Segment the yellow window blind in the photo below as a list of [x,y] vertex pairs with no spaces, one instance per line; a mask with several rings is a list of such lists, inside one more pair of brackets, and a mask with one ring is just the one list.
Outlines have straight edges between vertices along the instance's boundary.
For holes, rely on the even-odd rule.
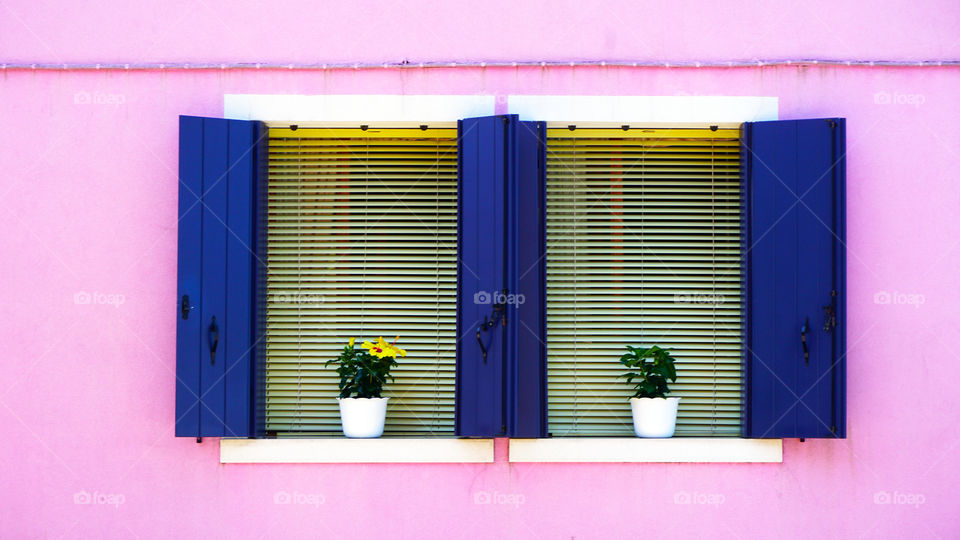
[[324,362],[337,356],[350,337],[373,340],[381,334],[390,341],[398,333],[408,354],[393,371],[396,380],[386,385],[384,395],[390,397],[385,434],[452,435],[454,424],[454,394],[457,246],[457,133],[455,127],[357,129],[304,127],[297,129],[271,128],[269,139],[265,409],[267,430],[282,435],[340,434],[336,366],[325,367]]
[[676,435],[699,436],[739,435],[741,406],[739,137],[737,129],[576,129],[548,128],[547,211],[547,316],[549,429],[553,436],[631,435],[630,387],[617,376],[625,372],[618,360],[626,345],[670,347],[677,359],[678,377],[670,396],[681,397]]

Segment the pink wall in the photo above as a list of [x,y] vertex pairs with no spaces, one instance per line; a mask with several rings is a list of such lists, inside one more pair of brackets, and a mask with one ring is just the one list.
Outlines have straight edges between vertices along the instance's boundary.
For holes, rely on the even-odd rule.
[[65,13],[60,3],[25,0],[0,6],[0,50],[6,61],[93,62],[183,61],[222,62],[360,62],[454,60],[692,60],[728,60],[762,58],[859,58],[889,60],[956,59],[960,4],[950,0],[875,0],[870,2],[843,0],[808,0],[801,2],[750,0],[679,0],[586,2],[578,0],[488,0],[480,3],[462,2],[350,0],[265,2],[252,0],[169,0],[151,3],[108,1],[89,3]]
[[[0,455],[5,489],[0,492],[0,535],[7,537],[368,537],[610,538],[631,537],[957,537],[960,533],[960,468],[954,460],[960,445],[956,345],[960,340],[960,219],[960,68],[861,68],[785,67],[738,69],[461,69],[346,71],[119,72],[9,71],[0,76],[0,229],[0,343],[5,344],[0,379]],[[490,465],[219,465],[216,440],[199,445],[173,436],[178,114],[221,115],[223,93],[484,93],[779,96],[781,118],[838,115],[848,117],[849,439],[842,441],[784,441],[784,464],[745,465],[663,464],[510,464],[502,460]],[[250,5],[219,19],[217,3],[171,2],[139,12],[109,2],[67,15],[58,6],[37,2],[0,8],[0,54],[6,61],[268,60],[515,59],[568,58],[729,59],[745,57],[956,58],[957,5],[884,2],[854,9],[823,0],[801,15],[789,8],[715,4],[729,19],[711,22],[693,2],[674,2],[655,10],[631,2],[606,10],[575,3],[555,8],[491,6],[488,13],[468,18],[452,7],[386,3],[325,7],[323,18]],[[504,15],[509,9],[537,17],[555,28],[504,39],[520,26]],[[276,492],[316,495],[316,505],[274,505]],[[516,504],[475,504],[476,494],[497,492]],[[75,505],[74,494],[99,494],[107,504]],[[677,504],[677,495],[689,494],[707,504]],[[874,502],[880,491],[894,496],[891,505]],[[88,305],[74,301],[82,293],[97,293]],[[464,25],[464,31],[442,27],[441,20]],[[894,303],[876,303],[894,292]]]

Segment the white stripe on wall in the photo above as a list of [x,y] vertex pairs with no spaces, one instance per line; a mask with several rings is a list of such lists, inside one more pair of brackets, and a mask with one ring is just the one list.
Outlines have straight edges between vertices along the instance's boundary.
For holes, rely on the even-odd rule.
[[511,114],[519,114],[522,120],[590,122],[675,122],[716,123],[774,120],[778,120],[778,97],[740,96],[585,96],[563,95],[510,95],[508,99],[508,109]]

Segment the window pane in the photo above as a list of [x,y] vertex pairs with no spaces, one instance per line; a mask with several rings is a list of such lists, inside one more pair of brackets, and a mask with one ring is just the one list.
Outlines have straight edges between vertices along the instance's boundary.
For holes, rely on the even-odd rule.
[[266,406],[267,430],[282,435],[340,433],[337,378],[334,367],[324,367],[324,362],[337,356],[350,337],[371,341],[382,335],[389,340],[399,333],[407,355],[393,371],[396,380],[385,385],[384,397],[390,396],[385,434],[454,434],[454,379],[456,338],[457,154],[456,129],[378,130],[302,128],[296,131],[272,128],[269,145]]
[[627,345],[672,347],[679,373],[670,396],[681,397],[676,435],[739,435],[741,388],[739,139],[736,129],[665,129],[624,131],[617,129],[548,129],[547,216],[547,314],[549,431],[554,435],[633,435],[628,386],[619,376],[624,371],[618,360]]

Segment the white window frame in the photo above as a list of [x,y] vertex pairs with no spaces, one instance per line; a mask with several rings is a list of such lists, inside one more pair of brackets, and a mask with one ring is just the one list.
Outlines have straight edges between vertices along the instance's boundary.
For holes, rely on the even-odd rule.
[[[396,94],[340,95],[224,94],[224,118],[273,122],[326,122],[349,121],[394,122],[434,122],[501,113],[518,114],[523,120],[650,123],[681,122],[716,123],[778,120],[778,98],[758,96],[614,96],[508,95],[506,110],[496,110],[496,95],[400,95]],[[356,440],[335,438],[317,439],[224,439],[220,441],[221,463],[489,463],[494,461],[494,439],[416,438],[395,438]],[[598,438],[559,438],[555,439],[510,439],[510,462],[782,462],[782,439],[765,440],[705,438],[649,439]]]

